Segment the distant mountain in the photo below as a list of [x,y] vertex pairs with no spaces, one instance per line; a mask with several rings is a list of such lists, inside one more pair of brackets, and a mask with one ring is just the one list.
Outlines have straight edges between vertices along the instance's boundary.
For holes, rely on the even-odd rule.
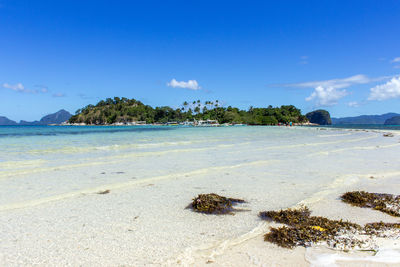
[[385,113],[387,114],[377,115],[364,115],[353,117],[336,118],[332,118],[332,123],[335,124],[384,124],[386,120],[396,116],[400,116],[400,114],[394,113]]
[[2,116],[0,116],[0,125],[16,125],[19,123],[15,123],[17,122],[11,120],[6,117]]
[[56,124],[60,124],[65,121],[69,120],[72,115],[67,111],[63,109],[55,113],[47,115],[43,117],[42,117],[40,121],[35,121],[31,122],[22,120],[18,123],[14,121],[8,119],[8,118],[0,116],[0,125],[43,125]]
[[315,123],[321,125],[328,125],[332,124],[331,118],[329,112],[325,110],[316,110],[306,114],[307,119],[312,123]]
[[18,125],[41,125],[39,121],[35,121],[31,122],[23,120],[21,120]]
[[400,125],[400,116],[396,116],[391,118],[386,120],[384,124],[387,125]]
[[72,115],[67,111],[63,109],[61,109],[61,110],[55,113],[44,116],[40,121],[40,124],[44,125],[53,124],[61,124],[61,123],[66,121],[69,120]]

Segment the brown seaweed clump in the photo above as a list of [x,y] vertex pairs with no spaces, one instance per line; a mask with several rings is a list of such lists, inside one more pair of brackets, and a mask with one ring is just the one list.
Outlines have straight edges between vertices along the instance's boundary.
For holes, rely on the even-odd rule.
[[106,189],[108,190],[103,190],[96,193],[98,194],[106,194],[110,193],[110,190]]
[[396,196],[391,194],[373,193],[362,191],[355,191],[351,192],[347,192],[341,196],[341,200],[352,205],[360,207],[365,207],[370,208],[384,212],[393,216],[400,216],[400,196]]
[[397,236],[399,231],[400,233],[400,223],[385,223],[381,221],[382,222],[369,223],[365,225],[364,230],[366,234],[372,235],[380,237],[389,237],[394,234],[396,235],[397,233]]
[[208,194],[201,194],[194,198],[191,205],[194,210],[198,212],[208,213],[223,214],[231,213],[236,210],[232,206],[238,203],[244,203],[245,201],[241,199],[229,198],[212,193]]
[[383,136],[386,137],[394,137],[393,133],[384,133]]
[[[276,211],[259,212],[260,218],[267,219],[280,223],[286,224],[287,226],[277,228],[271,227],[271,231],[264,236],[264,240],[286,248],[292,248],[298,246],[308,247],[316,243],[326,241],[332,246],[336,248],[338,241],[335,239],[346,233],[350,232],[353,233],[363,229],[358,224],[342,221],[328,219],[323,217],[309,215],[311,214],[307,206],[299,209],[291,209]],[[352,247],[357,246],[361,246],[361,241],[354,239],[348,245]]]

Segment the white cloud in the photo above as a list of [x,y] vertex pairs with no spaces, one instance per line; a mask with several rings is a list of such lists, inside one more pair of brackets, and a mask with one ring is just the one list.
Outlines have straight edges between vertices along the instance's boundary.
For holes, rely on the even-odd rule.
[[18,84],[12,85],[7,83],[3,83],[2,87],[3,86],[5,88],[10,89],[17,92],[24,92],[28,93],[32,91],[31,90],[25,89],[25,87],[20,83],[16,83]]
[[354,85],[362,84],[366,84],[387,79],[392,78],[389,76],[384,76],[375,78],[371,78],[365,75],[360,74],[344,78],[315,81],[306,82],[289,84],[284,84],[283,86],[287,87],[310,88],[314,88],[314,90],[309,97],[306,98],[306,101],[310,101],[314,100],[316,102],[316,106],[331,106],[337,104],[339,100],[349,94],[345,89]]
[[370,94],[368,98],[368,100],[380,100],[378,101],[394,98],[400,97],[400,76],[396,77],[394,77],[389,81],[384,84],[378,85],[370,89]]
[[397,57],[393,59],[392,62],[392,63],[396,63],[400,62],[400,57]]
[[10,89],[16,92],[32,94],[42,93],[46,93],[48,92],[48,88],[45,86],[34,86],[36,87],[40,87],[40,89],[38,90],[33,90],[23,87],[25,86],[21,83],[14,84],[3,83],[2,86],[4,88]]
[[167,86],[175,88],[183,88],[193,90],[197,90],[201,89],[201,88],[196,80],[188,80],[187,82],[183,81],[177,81],[176,79],[172,79],[168,84],[167,82]]
[[351,101],[353,102],[349,102],[346,104],[350,107],[358,107],[361,105],[356,101]]
[[346,90],[340,90],[331,86],[332,87],[327,87],[317,86],[314,91],[310,96],[306,98],[306,101],[310,101],[315,100],[317,106],[331,106],[337,104],[338,100],[342,98],[348,94]]

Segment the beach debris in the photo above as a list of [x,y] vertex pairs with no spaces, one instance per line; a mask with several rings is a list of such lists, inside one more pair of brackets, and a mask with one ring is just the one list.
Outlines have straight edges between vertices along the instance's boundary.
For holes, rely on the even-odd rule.
[[264,235],[264,240],[285,248],[293,248],[298,246],[309,247],[316,244],[324,244],[333,249],[346,251],[352,249],[375,250],[378,246],[376,240],[377,237],[384,237],[396,239],[400,239],[400,223],[389,223],[379,222],[367,224],[363,227],[357,224],[351,222],[340,220],[333,220],[319,216],[311,216],[310,210],[306,207],[302,207],[297,209],[290,209],[275,211],[260,212],[259,216],[263,219],[285,224],[285,226],[279,227],[271,227],[270,232]]
[[393,216],[400,216],[400,196],[390,194],[376,193],[371,193],[363,191],[354,191],[345,193],[341,196],[341,200],[354,206],[371,208],[375,210],[378,210]]
[[[360,225],[353,223],[340,220],[332,220],[318,216],[310,216],[311,212],[307,207],[302,207],[298,209],[289,209],[277,211],[272,211],[260,212],[259,216],[263,219],[285,224],[288,226],[278,227],[280,228],[271,227],[270,232],[264,235],[264,240],[286,248],[292,248],[299,246],[309,247],[313,244],[325,241],[329,244],[329,246],[335,247],[344,242],[343,237],[345,233],[351,233],[353,234],[362,229]],[[350,241],[346,240],[347,247],[362,246],[362,242],[355,239]]]
[[382,222],[369,223],[365,225],[364,229],[366,233],[371,235],[375,235],[379,237],[394,237],[399,238],[400,228],[400,223],[385,223],[381,221]]
[[390,133],[384,133],[383,136],[386,137],[394,137],[394,134],[389,132]]
[[215,194],[214,192],[209,194],[200,194],[195,198],[193,200],[191,205],[194,211],[212,214],[212,213],[217,214],[233,214],[233,211],[238,211],[232,207],[238,203],[244,203],[245,201],[241,199],[229,198]]
[[105,190],[97,192],[97,194],[106,194],[110,193],[110,190],[106,189],[108,190]]

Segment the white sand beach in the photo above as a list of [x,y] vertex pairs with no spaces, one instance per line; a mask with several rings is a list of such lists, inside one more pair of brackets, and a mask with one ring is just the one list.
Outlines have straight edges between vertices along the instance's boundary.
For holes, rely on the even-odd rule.
[[[396,238],[377,240],[377,253],[361,251],[340,252],[322,246],[306,248],[285,249],[264,241],[262,236],[278,224],[260,220],[257,214],[261,211],[282,209],[307,205],[314,214],[333,219],[342,219],[361,224],[378,221],[399,222],[399,219],[378,211],[350,206],[338,199],[343,192],[354,190],[400,194],[400,133],[392,130],[394,137],[383,137],[383,131],[291,127],[230,127],[206,129],[182,129],[158,132],[93,135],[65,137],[33,137],[8,141],[7,148],[1,152],[0,170],[0,265],[7,266],[364,266],[400,266],[400,240]],[[229,197],[242,198],[248,202],[238,206],[245,210],[234,215],[209,215],[195,212],[187,208],[193,198],[202,193],[215,193]],[[108,189],[107,194],[97,194]]]

